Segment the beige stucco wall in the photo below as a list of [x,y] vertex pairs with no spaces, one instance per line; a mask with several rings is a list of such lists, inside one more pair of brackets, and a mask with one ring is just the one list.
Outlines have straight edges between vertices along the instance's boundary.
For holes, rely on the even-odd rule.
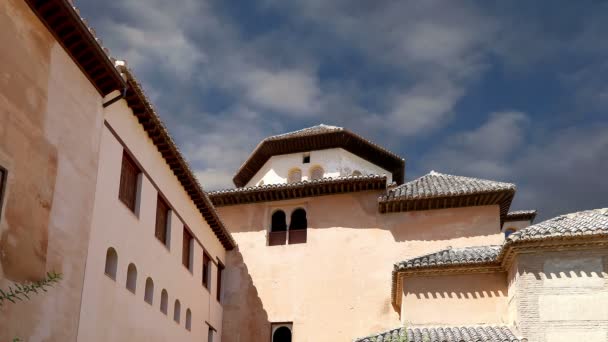
[[392,182],[392,174],[388,171],[356,155],[341,148],[326,149],[310,151],[310,163],[303,164],[304,152],[272,156],[245,186],[251,186],[260,185],[262,180],[267,184],[276,184],[287,183],[289,171],[295,168],[299,168],[302,173],[302,180],[310,180],[310,169],[316,166],[321,166],[324,171],[323,177],[329,177],[333,178],[351,176],[354,170],[358,170],[364,175],[371,174],[386,175],[388,184]]
[[403,279],[402,309],[401,322],[407,324],[436,325],[464,325],[487,324],[504,324],[507,320],[507,274],[502,272],[489,273],[425,276],[408,276]]
[[[144,169],[150,176],[142,176],[139,210],[138,215],[134,214],[118,199],[118,195],[123,147],[107,126],[103,128],[97,189],[89,249],[78,340],[83,341],[207,341],[207,321],[221,333],[222,308],[216,299],[216,287],[217,267],[212,267],[211,293],[201,285],[203,247],[215,261],[218,257],[225,264],[225,251],[220,243],[156,148],[123,100],[105,109],[105,118]],[[157,191],[154,182],[175,210],[170,213],[170,249],[166,248],[154,235],[156,214]],[[193,263],[193,274],[182,265],[182,240],[184,222],[202,245],[194,242]],[[118,256],[118,269],[116,282],[104,274],[105,253],[110,246],[116,249]],[[138,272],[136,293],[132,294],[125,288],[128,263],[135,263]],[[147,276],[154,280],[154,295],[152,306],[144,301],[145,283]],[[160,312],[160,299],[162,288],[168,291],[168,316]],[[179,325],[173,321],[174,302],[177,298],[181,302],[181,321]],[[192,311],[192,331],[185,330],[185,320],[187,307]]]
[[[243,341],[269,341],[269,322],[293,321],[294,339],[298,341],[346,341],[400,325],[399,313],[392,308],[390,297],[391,273],[394,262],[450,246],[457,247],[500,243],[503,239],[500,229],[498,206],[475,207],[403,213],[378,214],[377,200],[381,192],[373,191],[284,201],[222,207],[218,209],[239,245],[238,250],[227,254],[227,273],[226,304],[224,308],[224,342]],[[288,212],[298,207],[306,208],[308,218],[308,240],[306,244],[279,246],[267,246],[267,231],[272,211],[279,208]]]
[[63,273],[63,280],[47,293],[32,296],[31,300],[0,306],[0,341],[10,341],[16,336],[26,341],[74,341],[76,336],[89,232],[93,207],[99,144],[102,122],[102,99],[93,86],[29,8],[23,0],[0,1],[0,44],[3,48],[0,54],[0,165],[8,169],[8,183],[0,224],[0,288],[5,289],[11,284],[10,280],[39,280],[48,270]]
[[608,340],[608,250],[604,249],[584,250],[559,251],[518,255],[517,260],[517,267],[512,268],[510,278],[516,280],[511,283],[509,290],[516,298],[514,315],[520,332],[531,341],[550,342],[580,340],[595,342]]

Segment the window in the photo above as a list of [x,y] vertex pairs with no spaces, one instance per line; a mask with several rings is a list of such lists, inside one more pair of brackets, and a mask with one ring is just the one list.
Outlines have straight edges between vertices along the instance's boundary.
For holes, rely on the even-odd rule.
[[293,323],[275,323],[271,325],[272,337],[272,342],[292,342],[292,330],[291,330]]
[[168,294],[166,290],[167,289],[163,289],[161,293],[161,297],[160,310],[163,314],[167,315],[168,309]]
[[292,212],[290,224],[289,229],[289,244],[294,244],[305,243],[307,238],[307,221],[306,212],[303,208],[298,208]]
[[134,161],[131,158],[126,152],[123,152],[122,164],[120,182],[119,194],[119,198],[131,211],[135,212],[136,204],[137,200],[138,184],[138,180],[140,172]]
[[281,210],[277,210],[277,211],[273,213],[271,220],[271,228],[269,234],[269,246],[282,245],[286,245],[287,232],[286,217],[285,213]]
[[111,279],[116,280],[117,266],[118,259],[117,254],[114,248],[110,247],[107,251],[106,255],[105,268],[105,274],[111,278]]
[[305,153],[303,156],[303,161],[301,162],[305,164],[310,163],[310,155],[309,153]]
[[218,269],[217,276],[216,297],[217,301],[221,303],[222,293],[222,281],[224,266],[218,261],[218,266],[217,264]]
[[505,238],[510,236],[512,234],[516,232],[516,229],[512,228],[509,228],[504,231],[505,237]]
[[209,326],[208,327],[208,334],[207,341],[209,342],[213,342],[214,338],[214,335],[215,331],[213,327]]
[[127,275],[126,288],[130,291],[135,294],[136,292],[137,274],[137,270],[134,264],[130,263],[128,267]]
[[192,255],[191,255],[193,239],[192,235],[186,227],[184,227],[183,232],[183,239],[182,258],[182,262],[185,267],[191,272],[192,272]]
[[175,322],[179,324],[180,322],[181,309],[181,305],[179,300],[176,300],[174,306],[174,316],[173,318]]
[[300,182],[302,177],[302,173],[300,169],[299,168],[295,168],[295,169],[290,170],[288,174],[288,183],[293,183]]
[[320,166],[315,166],[310,169],[310,178],[311,180],[315,180],[322,179],[324,174],[324,169]]
[[2,213],[3,201],[5,189],[7,182],[7,170],[3,168],[0,165],[0,219]]
[[153,303],[154,285],[153,281],[149,276],[146,280],[145,287],[145,292],[144,299],[148,304],[152,305]]
[[211,274],[210,275],[211,269],[211,260],[207,253],[203,253],[203,262],[202,279],[202,283],[205,288],[209,289]]
[[169,207],[167,204],[159,194],[157,197],[156,223],[155,230],[155,234],[156,238],[162,242],[165,246],[169,247],[168,221],[169,215]]
[[189,332],[191,329],[191,310],[188,308],[186,312],[186,318],[185,327]]
[[359,170],[355,170],[352,172],[352,176],[357,176],[355,177],[362,176],[362,174]]

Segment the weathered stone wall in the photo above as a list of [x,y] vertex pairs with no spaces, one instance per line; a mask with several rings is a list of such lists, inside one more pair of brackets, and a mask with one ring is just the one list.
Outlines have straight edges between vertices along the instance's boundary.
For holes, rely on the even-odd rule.
[[[381,192],[370,191],[356,193],[224,207],[217,208],[238,244],[238,250],[227,254],[226,285],[226,302],[224,308],[224,342],[269,341],[270,322],[293,322],[294,339],[300,341],[344,341],[400,326],[400,317],[390,304],[391,274],[394,263],[404,259],[438,250],[450,246],[459,247],[502,243],[503,239],[500,229],[498,206],[474,207],[401,213],[379,214],[377,208],[377,200]],[[308,225],[308,241],[304,244],[280,246],[267,246],[267,236],[272,212],[280,208],[288,214],[296,208],[303,208],[307,211]]]
[[102,99],[89,81],[23,0],[0,0],[0,77],[0,164],[8,170],[8,180],[0,222],[0,288],[7,288],[13,281],[40,280],[49,270],[63,273],[63,280],[47,293],[35,295],[28,301],[5,305],[0,308],[0,341],[8,341],[15,337],[30,341],[74,341],[76,336],[88,241],[94,197],[99,144],[102,121]]
[[509,291],[513,291],[516,301],[518,327],[524,337],[527,337],[530,341],[553,342],[580,340],[587,342],[608,341],[608,249],[598,250],[561,251],[527,254],[518,256],[518,266],[510,271],[518,273],[509,275],[515,279]]

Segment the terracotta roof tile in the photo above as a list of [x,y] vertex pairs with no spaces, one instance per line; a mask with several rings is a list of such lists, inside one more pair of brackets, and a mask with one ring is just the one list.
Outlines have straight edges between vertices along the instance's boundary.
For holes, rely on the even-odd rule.
[[460,265],[483,264],[496,262],[502,247],[501,245],[493,245],[489,246],[481,246],[461,248],[449,248],[425,255],[402,261],[394,265],[394,269],[398,271],[407,269],[435,267],[440,267],[446,265]]

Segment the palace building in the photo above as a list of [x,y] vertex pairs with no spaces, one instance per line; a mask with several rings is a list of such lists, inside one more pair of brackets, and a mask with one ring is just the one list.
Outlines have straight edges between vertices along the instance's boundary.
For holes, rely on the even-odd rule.
[[205,179],[197,179],[126,62],[114,59],[68,0],[8,0],[0,2],[0,40],[4,47],[0,59],[0,290],[43,280],[48,271],[61,273],[61,280],[46,291],[12,302],[0,297],[0,341],[203,341],[208,342],[379,341],[570,341],[577,338],[590,342],[608,341],[608,208],[584,210],[535,223],[536,211],[510,208],[517,190],[515,184],[430,171],[419,178],[407,178],[405,159],[345,128],[323,124],[263,139],[235,172],[233,188],[208,192],[204,190]]

